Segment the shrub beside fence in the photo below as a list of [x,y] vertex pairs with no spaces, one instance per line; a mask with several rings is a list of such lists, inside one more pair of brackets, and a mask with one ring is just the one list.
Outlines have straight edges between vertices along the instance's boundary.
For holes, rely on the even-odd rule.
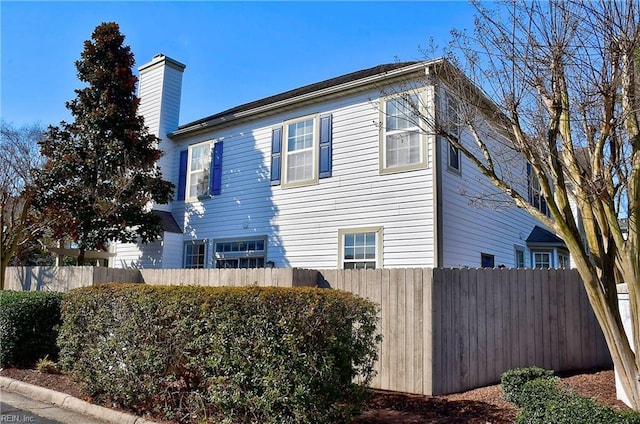
[[[169,285],[196,285],[321,286],[347,291],[369,299],[380,305],[380,329],[383,339],[379,346],[378,374],[371,383],[374,388],[430,395],[453,393],[497,383],[502,373],[513,368],[536,366],[561,371],[611,367],[612,363],[604,338],[592,311],[578,273],[574,270],[508,269],[431,269],[315,270],[266,268],[255,270],[115,270],[132,275],[132,281]],[[62,287],[62,282],[42,284],[41,288]],[[108,280],[86,280],[85,285],[97,284]],[[28,272],[38,275],[41,271],[33,270]]]
[[58,353],[56,342],[58,327],[61,323],[60,306],[63,296],[60,292],[30,292],[0,291],[0,367],[16,365],[32,365],[38,360],[48,356],[51,360],[56,360]]
[[172,420],[190,416],[189,422],[333,423],[348,421],[364,399],[364,389],[356,380],[367,386],[376,356],[376,306],[371,302],[346,292],[303,288],[221,287],[167,287],[144,285],[104,285],[99,287],[81,289],[67,295],[63,303],[63,325],[60,332],[60,359],[64,368],[76,374],[96,399],[106,399],[139,412],[150,410]]

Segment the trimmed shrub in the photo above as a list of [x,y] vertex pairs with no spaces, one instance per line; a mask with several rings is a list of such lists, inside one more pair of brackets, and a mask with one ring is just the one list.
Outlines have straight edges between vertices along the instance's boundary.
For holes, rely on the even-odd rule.
[[526,368],[518,368],[510,370],[502,374],[501,379],[501,387],[506,400],[520,407],[524,407],[524,403],[520,396],[524,386],[527,382],[539,379],[553,379],[553,371],[544,369],[539,367],[528,367]]
[[549,423],[560,424],[628,424],[640,422],[640,414],[632,412],[619,413],[606,406],[597,404],[593,399],[581,396],[561,384],[557,377],[547,378],[543,377],[525,382],[517,396],[523,409],[516,418],[516,423],[523,424],[545,424]]
[[373,364],[377,358],[376,337],[377,309],[372,303],[345,292],[321,289],[174,287],[129,285],[109,285],[81,289],[71,292],[63,303],[63,323],[59,339],[61,349],[60,362],[66,370],[73,372],[86,386],[92,396],[109,400],[139,412],[151,411],[181,421],[292,423],[347,422],[361,404],[368,384],[373,376]]
[[561,389],[560,384],[560,379],[556,377],[544,377],[527,381],[521,386],[515,397],[519,402],[515,405],[525,409],[517,415],[517,423],[544,423],[547,411],[547,406],[551,403],[568,401],[568,394]]
[[57,331],[61,321],[60,314],[60,304],[63,297],[63,293],[51,292],[36,292],[0,291],[0,366],[4,367],[14,365],[27,366],[35,364],[37,360],[48,356],[54,359],[58,357],[58,349],[56,345]]
[[640,412],[634,411],[625,411],[619,413],[621,419],[621,423],[624,424],[640,424]]

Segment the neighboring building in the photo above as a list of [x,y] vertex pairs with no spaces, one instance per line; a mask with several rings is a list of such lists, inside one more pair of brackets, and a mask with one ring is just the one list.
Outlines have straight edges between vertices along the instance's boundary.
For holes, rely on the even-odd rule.
[[[487,186],[477,169],[446,142],[421,130],[402,96],[392,95],[412,81],[412,99],[421,105],[424,114],[455,111],[455,103],[445,84],[429,72],[444,64],[443,60],[386,64],[312,84],[239,106],[178,127],[182,73],[185,66],[161,54],[140,68],[140,111],[151,131],[160,137],[164,156],[159,163],[165,177],[176,183],[175,201],[158,207],[164,222],[165,236],[156,243],[141,246],[112,243],[113,266],[166,268],[195,267],[276,267],[343,268],[527,266],[566,266],[569,260],[562,243],[527,213],[518,209],[474,205],[469,199],[481,197]],[[531,200],[536,200],[532,181],[528,181]],[[526,179],[526,165],[522,162],[522,176]]]

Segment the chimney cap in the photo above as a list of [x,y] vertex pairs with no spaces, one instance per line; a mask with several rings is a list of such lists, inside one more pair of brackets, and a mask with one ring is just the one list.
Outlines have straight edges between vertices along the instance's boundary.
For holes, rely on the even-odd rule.
[[161,53],[159,53],[154,55],[151,61],[147,63],[140,66],[138,70],[141,72],[149,68],[164,62],[165,64],[174,68],[180,71],[184,71],[186,65]]

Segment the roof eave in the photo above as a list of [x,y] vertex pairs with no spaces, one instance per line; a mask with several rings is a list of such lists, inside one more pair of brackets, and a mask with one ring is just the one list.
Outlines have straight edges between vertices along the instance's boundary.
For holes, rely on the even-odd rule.
[[246,110],[233,114],[220,116],[204,121],[199,121],[195,124],[186,126],[168,134],[169,138],[178,139],[208,131],[214,128],[236,123],[245,119],[250,119],[275,113],[296,105],[312,102],[320,98],[329,97],[333,95],[360,90],[384,80],[389,83],[413,73],[417,73],[424,69],[434,66],[442,61],[442,59],[421,62],[371,76],[325,88]]

